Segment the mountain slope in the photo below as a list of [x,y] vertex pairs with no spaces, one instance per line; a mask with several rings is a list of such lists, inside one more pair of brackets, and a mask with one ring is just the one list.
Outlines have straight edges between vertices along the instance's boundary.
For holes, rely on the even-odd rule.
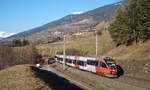
[[128,2],[127,1],[123,1],[113,4],[101,7],[84,13],[80,14],[74,14],[68,15],[60,19],[49,23],[39,27],[31,29],[32,30],[25,31],[12,36],[6,39],[3,40],[9,40],[17,38],[26,38],[30,40],[35,41],[39,39],[43,39],[49,37],[47,36],[52,36],[52,34],[50,33],[57,31],[63,32],[65,31],[73,33],[81,30],[86,30],[88,29],[93,25],[99,22],[110,19],[114,14],[117,8],[118,8],[124,4]]

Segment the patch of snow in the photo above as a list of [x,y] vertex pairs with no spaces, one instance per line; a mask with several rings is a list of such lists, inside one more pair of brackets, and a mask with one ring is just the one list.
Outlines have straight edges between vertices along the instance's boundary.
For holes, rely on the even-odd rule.
[[12,33],[0,32],[0,38],[5,38],[15,34],[16,33]]
[[72,14],[76,15],[77,14],[82,14],[84,12],[73,12]]

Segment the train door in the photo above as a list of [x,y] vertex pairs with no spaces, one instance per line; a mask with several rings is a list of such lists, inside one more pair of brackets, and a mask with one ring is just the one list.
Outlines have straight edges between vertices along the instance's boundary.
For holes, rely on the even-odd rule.
[[74,63],[76,68],[80,68],[79,67],[78,63],[79,57],[75,57],[75,59]]
[[78,61],[79,68],[83,70],[87,70],[86,63],[85,61]]
[[83,62],[83,69],[86,70],[87,70],[87,60]]
[[87,62],[87,58],[83,57],[79,57],[81,58],[78,60],[78,65],[80,65],[79,68],[85,70],[87,70],[86,64],[87,64],[86,60]]
[[87,70],[92,72],[96,73],[95,60],[89,59],[87,61]]
[[75,56],[70,56],[71,62],[70,66],[71,65],[73,67],[75,67],[74,60],[75,62],[74,57]]

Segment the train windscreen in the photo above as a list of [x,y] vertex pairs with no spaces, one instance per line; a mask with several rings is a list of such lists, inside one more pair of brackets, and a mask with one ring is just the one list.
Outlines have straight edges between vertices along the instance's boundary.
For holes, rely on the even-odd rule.
[[110,69],[115,69],[115,63],[110,62],[112,63],[109,62],[107,63]]
[[108,57],[104,58],[105,61],[113,61],[113,59]]

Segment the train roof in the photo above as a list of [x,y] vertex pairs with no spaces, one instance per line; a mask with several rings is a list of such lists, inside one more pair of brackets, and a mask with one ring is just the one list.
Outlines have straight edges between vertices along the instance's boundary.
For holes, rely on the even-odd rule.
[[[103,58],[101,59],[107,58],[112,59],[112,56],[100,56],[92,55],[88,55],[90,56],[77,56],[79,57],[93,58]],[[72,56],[76,57],[77,55],[65,55],[68,56]],[[60,55],[59,53],[58,56],[64,56],[62,54]],[[57,55],[56,54],[56,56],[57,56]]]
[[[79,57],[80,59],[80,60],[84,61],[89,60],[94,60],[95,62],[96,58],[104,59],[103,60],[107,62],[111,62],[114,61],[111,56],[95,56],[97,55],[91,56],[79,56],[71,55],[67,55],[66,54],[67,58],[74,59],[75,57]],[[62,58],[65,56],[63,55],[55,55]]]

